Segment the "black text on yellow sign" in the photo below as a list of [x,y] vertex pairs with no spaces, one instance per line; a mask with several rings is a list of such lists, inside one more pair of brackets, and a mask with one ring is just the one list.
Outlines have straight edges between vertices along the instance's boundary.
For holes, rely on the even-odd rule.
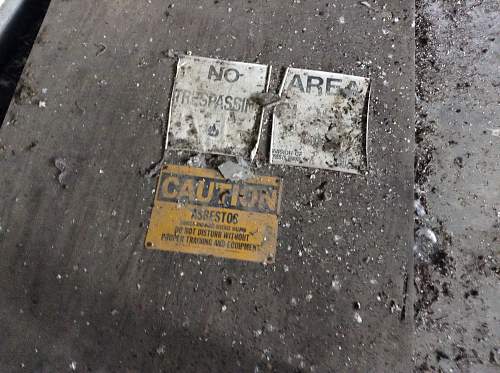
[[167,165],[162,170],[158,184],[155,202],[146,239],[146,247],[160,250],[209,255],[259,262],[274,262],[278,227],[278,217],[281,193],[281,180],[274,177],[259,177],[241,182],[226,180],[215,170],[172,165]]

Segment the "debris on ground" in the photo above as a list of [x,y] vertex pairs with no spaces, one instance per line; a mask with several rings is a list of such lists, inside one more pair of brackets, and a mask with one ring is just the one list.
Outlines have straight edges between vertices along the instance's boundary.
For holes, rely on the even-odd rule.
[[416,59],[415,198],[415,300],[414,307],[416,340],[414,354],[415,372],[497,372],[499,363],[497,358],[499,325],[495,318],[499,311],[497,299],[499,274],[498,253],[497,192],[491,185],[499,185],[499,174],[495,172],[498,144],[494,136],[500,136],[500,130],[495,131],[498,114],[496,77],[498,73],[495,59],[499,50],[495,37],[499,32],[498,17],[500,13],[500,4],[495,0],[461,2],[417,0],[415,29],[416,45]]
[[106,45],[102,43],[99,43],[95,44],[96,48],[97,48],[96,55],[97,57],[103,54],[107,49]]
[[30,82],[25,78],[21,78],[17,86],[14,97],[15,102],[19,104],[27,104],[25,103],[31,104],[32,102],[32,98],[35,97],[36,93]]
[[273,107],[277,105],[281,102],[282,99],[280,95],[273,93],[269,92],[265,92],[263,93],[259,93],[252,95],[250,99],[258,105],[265,108],[269,107]]
[[56,158],[54,161],[54,165],[60,173],[57,175],[57,179],[60,185],[65,188],[67,186],[66,181],[66,179],[68,175],[68,168],[67,161],[63,158]]
[[426,212],[425,209],[420,200],[415,200],[414,203],[415,212],[418,217],[422,217],[425,216]]
[[360,1],[360,4],[372,10],[373,10],[373,8],[371,4],[366,1]]
[[433,243],[437,243],[437,238],[435,234],[431,229],[427,228],[421,228],[417,230],[417,236],[422,237],[424,237]]
[[187,162],[187,165],[191,167],[205,168],[207,165],[205,156],[202,154],[198,154],[189,158]]
[[490,129],[492,136],[500,137],[500,128],[496,128],[494,129]]
[[358,313],[360,312],[355,312],[354,315],[354,319],[357,323],[361,324],[362,322],[362,318],[360,314]]
[[179,55],[182,54],[172,49],[166,49],[168,50],[164,50],[161,52],[162,56],[170,59],[174,59],[178,58]]
[[246,162],[240,159],[239,164],[232,161],[227,161],[217,167],[219,170],[224,177],[224,178],[235,181],[240,180],[245,180],[250,178],[254,176],[254,175],[249,166]]

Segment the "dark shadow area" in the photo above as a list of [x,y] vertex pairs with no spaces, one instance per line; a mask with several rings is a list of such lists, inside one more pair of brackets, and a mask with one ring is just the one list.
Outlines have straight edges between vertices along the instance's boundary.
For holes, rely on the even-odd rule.
[[25,3],[17,14],[8,30],[0,41],[0,126],[1,126],[20,77],[47,10],[51,0],[26,0]]

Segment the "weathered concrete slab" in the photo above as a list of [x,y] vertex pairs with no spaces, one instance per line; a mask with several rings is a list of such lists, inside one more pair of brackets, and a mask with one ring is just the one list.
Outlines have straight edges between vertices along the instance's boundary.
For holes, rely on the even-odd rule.
[[[182,0],[168,7],[163,1],[53,1],[15,98],[0,132],[0,249],[0,365],[3,371],[80,371],[190,371],[194,372],[253,371],[409,371],[412,333],[412,306],[406,288],[411,279],[414,82],[413,39],[413,1],[388,1],[384,7],[372,2],[372,9],[348,0],[327,6],[321,1],[270,1],[228,5],[224,2]],[[275,264],[267,266],[226,260],[150,251],[143,247],[156,181],[142,175],[161,156],[168,103],[176,61],[167,57],[166,49],[192,51],[195,55],[329,71],[372,78],[372,110],[370,114],[369,173],[360,176],[298,168],[261,167],[257,173],[282,176],[284,184],[279,245]],[[264,162],[269,142],[263,140],[256,158]],[[268,122],[262,138],[268,139]],[[279,87],[276,78],[270,87]]]

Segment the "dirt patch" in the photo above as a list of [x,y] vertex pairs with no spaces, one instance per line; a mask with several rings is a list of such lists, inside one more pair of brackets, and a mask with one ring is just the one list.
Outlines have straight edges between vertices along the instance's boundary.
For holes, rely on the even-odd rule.
[[[498,32],[495,20],[500,16],[500,5],[493,0],[460,2],[417,0],[416,37],[416,81],[415,178],[415,283],[416,297],[414,306],[416,331],[415,372],[489,372],[499,370],[498,326],[494,319],[500,310],[500,305],[497,300],[499,272],[498,267],[498,213],[495,208],[498,197],[496,192],[476,184],[498,185],[498,176],[493,171],[498,161],[490,155],[494,144],[486,136],[493,132],[483,128],[490,128],[498,113],[483,110],[496,102],[495,83],[499,79],[498,72],[490,71],[494,64],[493,41]],[[491,62],[477,64],[478,60]]]

